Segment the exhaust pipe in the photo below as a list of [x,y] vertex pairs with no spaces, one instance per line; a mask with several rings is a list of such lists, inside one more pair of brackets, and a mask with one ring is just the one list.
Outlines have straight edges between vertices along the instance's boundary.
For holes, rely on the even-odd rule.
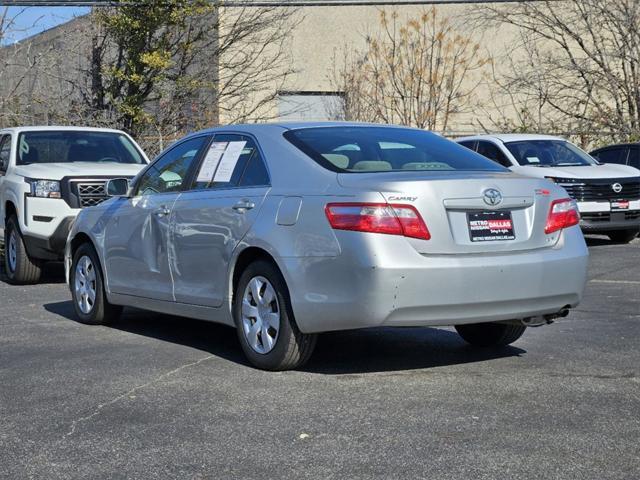
[[560,318],[566,317],[569,313],[570,306],[566,306],[557,312],[551,314],[547,314],[533,317],[524,318],[519,321],[523,326],[530,327],[536,327],[544,325],[553,323],[555,319]]

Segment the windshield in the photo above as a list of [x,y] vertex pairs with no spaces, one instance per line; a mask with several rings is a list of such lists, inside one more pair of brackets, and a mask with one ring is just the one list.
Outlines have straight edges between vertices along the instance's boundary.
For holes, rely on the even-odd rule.
[[569,142],[562,140],[530,140],[504,143],[507,148],[515,158],[519,165],[524,166],[537,166],[541,167],[560,166],[582,166],[597,165],[597,163],[592,157]]
[[145,163],[142,155],[130,139],[124,134],[113,132],[74,131],[32,131],[19,134],[17,164],[24,165],[39,163],[65,163],[76,162],[141,164]]
[[463,170],[486,171],[509,171],[503,167],[468,149],[434,134],[421,130],[397,127],[339,126],[333,127],[307,128],[287,131],[283,136],[318,163],[328,169],[339,172],[358,173],[393,171],[448,171]]

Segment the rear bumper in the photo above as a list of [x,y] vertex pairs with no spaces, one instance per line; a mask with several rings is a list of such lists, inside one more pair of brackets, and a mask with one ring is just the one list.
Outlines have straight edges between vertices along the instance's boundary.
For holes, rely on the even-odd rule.
[[574,307],[581,301],[587,273],[588,252],[579,228],[566,229],[556,247],[519,253],[470,255],[421,255],[412,249],[391,247],[389,251],[370,254],[364,249],[351,249],[342,242],[343,254],[333,258],[282,258],[285,277],[289,286],[295,316],[301,330],[306,333],[380,326],[437,326],[517,319],[555,313],[567,306]]

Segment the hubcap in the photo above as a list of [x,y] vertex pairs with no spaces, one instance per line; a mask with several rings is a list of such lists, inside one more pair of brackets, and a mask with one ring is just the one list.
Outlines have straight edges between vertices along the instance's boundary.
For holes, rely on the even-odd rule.
[[245,338],[253,350],[261,354],[265,354],[271,351],[275,346],[278,336],[280,324],[280,310],[275,290],[266,278],[258,276],[251,279],[244,292],[242,300],[242,325]]
[[8,253],[7,251],[9,268],[11,272],[15,272],[17,265],[17,241],[16,234],[15,230],[12,230],[9,238]]
[[75,271],[75,299],[82,313],[89,314],[92,310],[95,304],[96,294],[96,273],[95,268],[91,260],[88,256],[82,256],[77,263]]

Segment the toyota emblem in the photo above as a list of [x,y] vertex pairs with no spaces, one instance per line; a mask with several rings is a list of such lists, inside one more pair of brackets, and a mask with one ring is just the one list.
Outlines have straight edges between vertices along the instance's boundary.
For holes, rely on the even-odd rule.
[[622,191],[623,187],[620,183],[614,183],[613,185],[612,183],[612,188],[615,193],[619,193]]
[[502,194],[497,190],[492,188],[484,191],[483,193],[484,201],[487,205],[492,206],[496,206],[502,202]]

